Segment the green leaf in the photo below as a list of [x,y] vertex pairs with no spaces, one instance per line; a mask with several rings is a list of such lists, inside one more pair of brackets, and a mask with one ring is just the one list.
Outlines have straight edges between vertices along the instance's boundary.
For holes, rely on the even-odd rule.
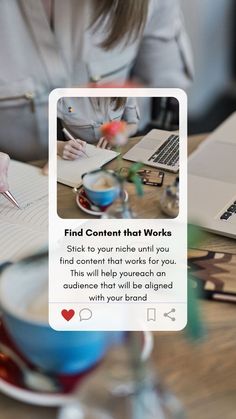
[[[194,287],[194,283],[193,279],[189,273],[188,278],[188,322],[186,330],[187,336],[194,340],[197,340],[201,338],[205,335],[205,328],[202,320],[201,315],[198,297],[198,290]],[[204,233],[197,227],[192,225],[188,225],[188,248],[194,248],[198,247],[198,243],[200,242],[202,238]]]
[[139,162],[135,163],[131,166],[130,167],[128,171],[128,179],[132,179],[130,178],[137,173],[143,166],[143,164]]
[[137,194],[139,196],[143,196],[143,186],[141,178],[137,175],[133,175],[130,179],[135,185]]
[[193,340],[197,340],[202,339],[205,335],[206,333],[204,325],[202,319],[199,304],[198,297],[198,293],[197,289],[193,287],[193,281],[190,275],[188,277],[188,323],[186,328],[187,336],[191,338]]
[[204,236],[204,234],[202,231],[202,230],[195,226],[189,224],[188,227],[188,248],[196,248],[198,243],[199,243]]

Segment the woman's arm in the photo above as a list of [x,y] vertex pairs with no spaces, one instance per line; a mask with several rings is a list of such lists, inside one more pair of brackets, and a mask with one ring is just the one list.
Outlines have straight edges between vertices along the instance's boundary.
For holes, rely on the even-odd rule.
[[135,135],[138,129],[138,124],[136,123],[128,123],[127,126],[127,136],[130,137]]
[[140,118],[140,114],[136,98],[132,97],[127,98],[127,99],[122,118],[127,124],[127,136],[129,137],[135,135],[138,129],[138,126]]
[[8,155],[4,153],[0,152],[0,193],[7,191],[9,188],[8,181],[7,176],[8,178],[8,169],[10,161],[10,159]]
[[190,44],[184,26],[183,18],[178,0],[150,0],[149,13],[133,70],[131,75],[143,83],[152,87],[163,87],[186,88],[193,79],[193,61]]

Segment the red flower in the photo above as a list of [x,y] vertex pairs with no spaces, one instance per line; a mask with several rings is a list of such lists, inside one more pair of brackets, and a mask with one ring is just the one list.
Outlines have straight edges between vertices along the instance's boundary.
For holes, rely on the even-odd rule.
[[113,138],[119,134],[122,134],[126,132],[126,122],[122,121],[112,121],[102,125],[100,129],[103,136],[107,138],[109,141],[109,138]]

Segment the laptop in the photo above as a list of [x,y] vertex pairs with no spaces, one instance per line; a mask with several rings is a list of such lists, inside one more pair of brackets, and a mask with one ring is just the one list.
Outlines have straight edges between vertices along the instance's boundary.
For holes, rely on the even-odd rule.
[[141,162],[145,164],[156,168],[165,170],[177,173],[179,169],[179,135],[175,132],[153,129],[146,135],[133,147],[123,156],[123,159],[136,162]]
[[197,150],[190,155],[188,162],[188,206],[189,222],[196,224],[209,231],[229,237],[236,238],[236,111],[199,146]]

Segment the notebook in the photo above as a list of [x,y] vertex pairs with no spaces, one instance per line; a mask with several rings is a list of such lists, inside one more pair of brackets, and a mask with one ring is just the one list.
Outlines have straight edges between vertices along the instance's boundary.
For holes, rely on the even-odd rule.
[[27,164],[11,160],[9,170],[9,183],[11,192],[20,205],[21,209],[16,208],[0,194],[0,263],[8,261],[15,261],[27,256],[47,246],[47,242],[48,236],[47,232],[48,228],[48,178],[42,174],[41,169],[35,167]]
[[68,186],[78,188],[82,183],[82,175],[90,171],[95,170],[101,167],[118,156],[120,154],[114,151],[98,148],[92,145],[87,144],[86,148],[86,152],[89,157],[85,156],[82,156],[75,160],[71,161],[62,159],[58,156],[57,165],[57,181]]

